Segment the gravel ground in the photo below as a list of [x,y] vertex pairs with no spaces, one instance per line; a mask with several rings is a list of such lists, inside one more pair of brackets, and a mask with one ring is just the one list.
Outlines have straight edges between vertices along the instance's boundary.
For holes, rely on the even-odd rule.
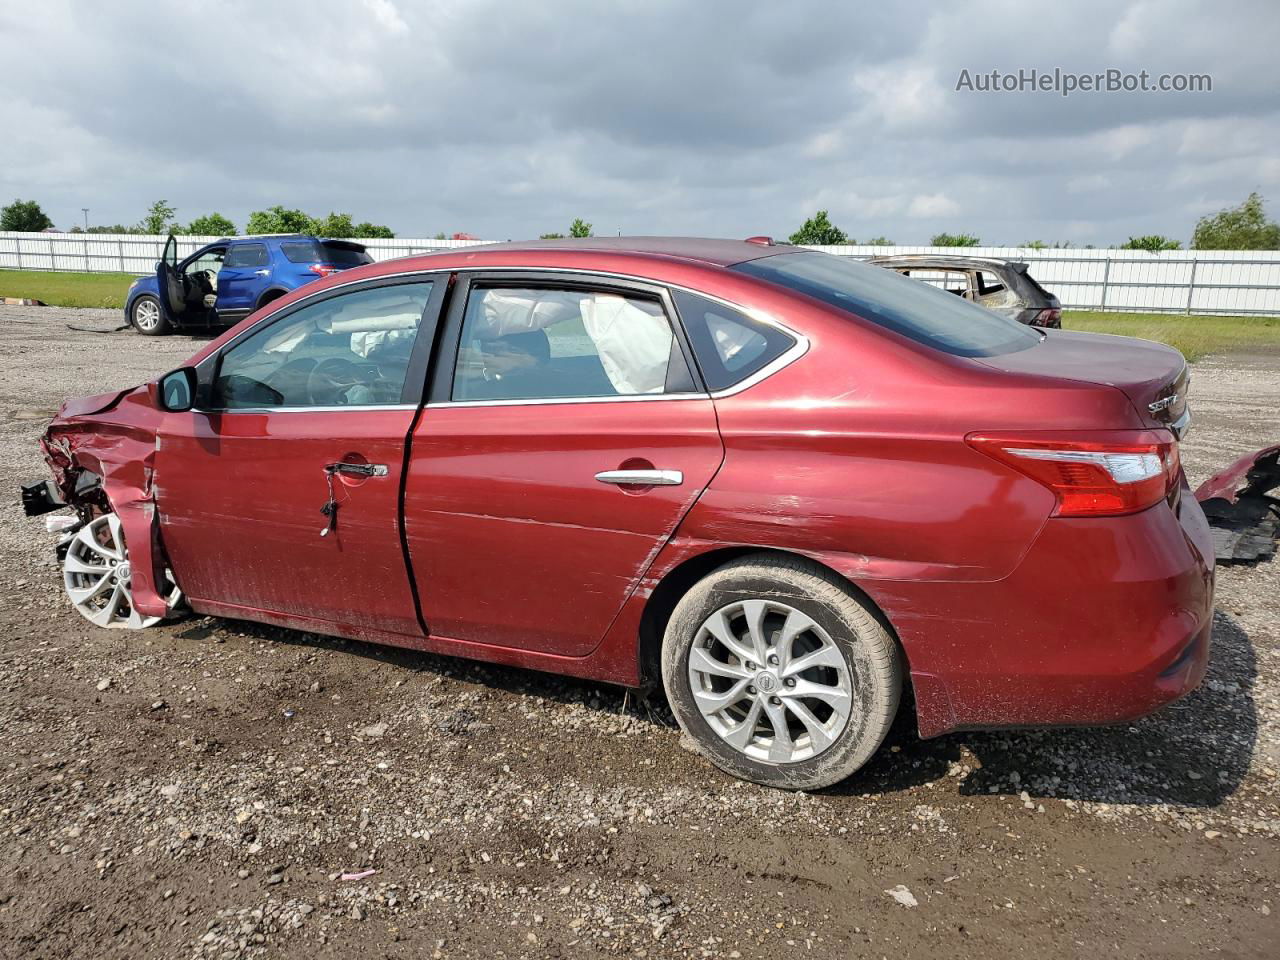
[[[36,439],[59,400],[138,382],[177,364],[197,347],[189,338],[70,332],[65,322],[107,329],[117,312],[0,307],[0,461],[7,490],[0,519],[0,955],[16,957],[596,957],[892,957],[976,956],[1277,957],[1280,935],[1280,563],[1220,570],[1214,653],[1207,682],[1183,702],[1127,728],[955,735],[922,743],[901,720],[878,758],[840,788],[810,795],[775,792],[727,779],[685,749],[666,712],[599,685],[211,618],[188,619],[138,634],[94,629],[64,601],[48,535],[16,505],[16,482],[43,474]],[[1280,438],[1280,355],[1207,359],[1195,367],[1195,425],[1183,455],[1194,484],[1234,456]]]

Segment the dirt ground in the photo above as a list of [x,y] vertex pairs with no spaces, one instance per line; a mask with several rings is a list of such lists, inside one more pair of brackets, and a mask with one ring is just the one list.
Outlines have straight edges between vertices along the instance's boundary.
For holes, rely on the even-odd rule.
[[[65,601],[43,522],[22,516],[16,484],[44,474],[36,440],[59,400],[135,383],[176,365],[198,346],[189,339],[72,332],[66,322],[107,329],[116,312],[0,307],[0,626],[0,955],[7,957],[970,957],[1280,957],[1280,562],[1220,570],[1215,645],[1208,681],[1187,700],[1127,728],[952,735],[923,743],[901,719],[881,755],[841,787],[812,795],[782,793],[729,780],[685,749],[666,715],[603,686],[229,621],[191,618],[138,634],[101,630],[84,623]],[[1240,453],[1280,439],[1280,356],[1208,358],[1194,368],[1195,426],[1183,452],[1193,484]]]

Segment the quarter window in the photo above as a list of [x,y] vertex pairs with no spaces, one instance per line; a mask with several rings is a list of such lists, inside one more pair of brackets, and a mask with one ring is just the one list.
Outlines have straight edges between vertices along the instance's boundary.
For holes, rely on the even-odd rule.
[[684,291],[675,291],[674,298],[708,389],[715,391],[726,389],[751,376],[785,353],[796,341],[782,330],[754,319],[739,311],[712,300]]
[[659,301],[615,293],[551,288],[474,288],[468,298],[452,392],[453,400],[586,398],[652,395],[693,391],[693,383],[679,343]]
[[415,338],[433,285],[428,281],[361,290],[332,297],[300,309],[231,346],[222,356],[214,389],[215,407],[223,409],[274,407],[352,406],[401,404]]
[[232,247],[227,254],[224,264],[225,267],[251,267],[268,265],[269,260],[265,244],[255,243],[251,244],[240,244]]

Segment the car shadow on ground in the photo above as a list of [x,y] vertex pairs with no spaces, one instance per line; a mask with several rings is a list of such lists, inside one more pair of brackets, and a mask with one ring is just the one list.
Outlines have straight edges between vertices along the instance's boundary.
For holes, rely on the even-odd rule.
[[[893,793],[951,777],[959,777],[961,795],[1026,794],[1033,799],[1053,798],[1114,804],[1172,804],[1191,807],[1216,807],[1236,790],[1249,767],[1257,738],[1258,721],[1252,692],[1257,673],[1256,653],[1248,635],[1232,617],[1219,611],[1216,615],[1211,658],[1205,682],[1188,697],[1130,725],[1085,729],[1056,729],[958,733],[924,741],[918,737],[908,698],[882,748],[864,768],[842,783],[821,792],[825,795],[852,797]],[[675,729],[675,720],[660,690],[641,695],[606,684],[388,646],[305,633],[234,620],[234,629],[245,636],[293,646],[340,651],[414,672],[438,674],[458,681],[614,714],[624,712],[660,728]],[[176,634],[180,639],[199,640],[214,634],[217,621],[193,624]]]
[[974,795],[1027,793],[1029,798],[1052,798],[1113,804],[1172,804],[1191,807],[1217,807],[1238,788],[1248,769],[1257,742],[1258,720],[1253,694],[1258,662],[1251,638],[1232,617],[1220,611],[1215,614],[1212,651],[1206,681],[1186,698],[1131,724],[1107,727],[956,733],[928,741],[919,740],[908,712],[901,713],[884,747],[863,770],[828,792],[853,795],[891,792],[952,776],[961,777],[960,794]]

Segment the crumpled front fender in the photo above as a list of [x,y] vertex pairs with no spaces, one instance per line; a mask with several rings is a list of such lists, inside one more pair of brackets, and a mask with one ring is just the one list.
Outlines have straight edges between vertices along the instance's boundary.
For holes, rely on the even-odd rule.
[[144,387],[129,392],[68,402],[49,427],[41,443],[55,480],[66,502],[77,507],[101,506],[87,500],[83,486],[77,493],[78,481],[85,472],[98,475],[107,504],[119,517],[131,559],[133,605],[143,616],[163,616],[168,612],[166,602],[157,590],[165,569],[154,502],[153,478],[157,431],[162,416],[151,404]]

